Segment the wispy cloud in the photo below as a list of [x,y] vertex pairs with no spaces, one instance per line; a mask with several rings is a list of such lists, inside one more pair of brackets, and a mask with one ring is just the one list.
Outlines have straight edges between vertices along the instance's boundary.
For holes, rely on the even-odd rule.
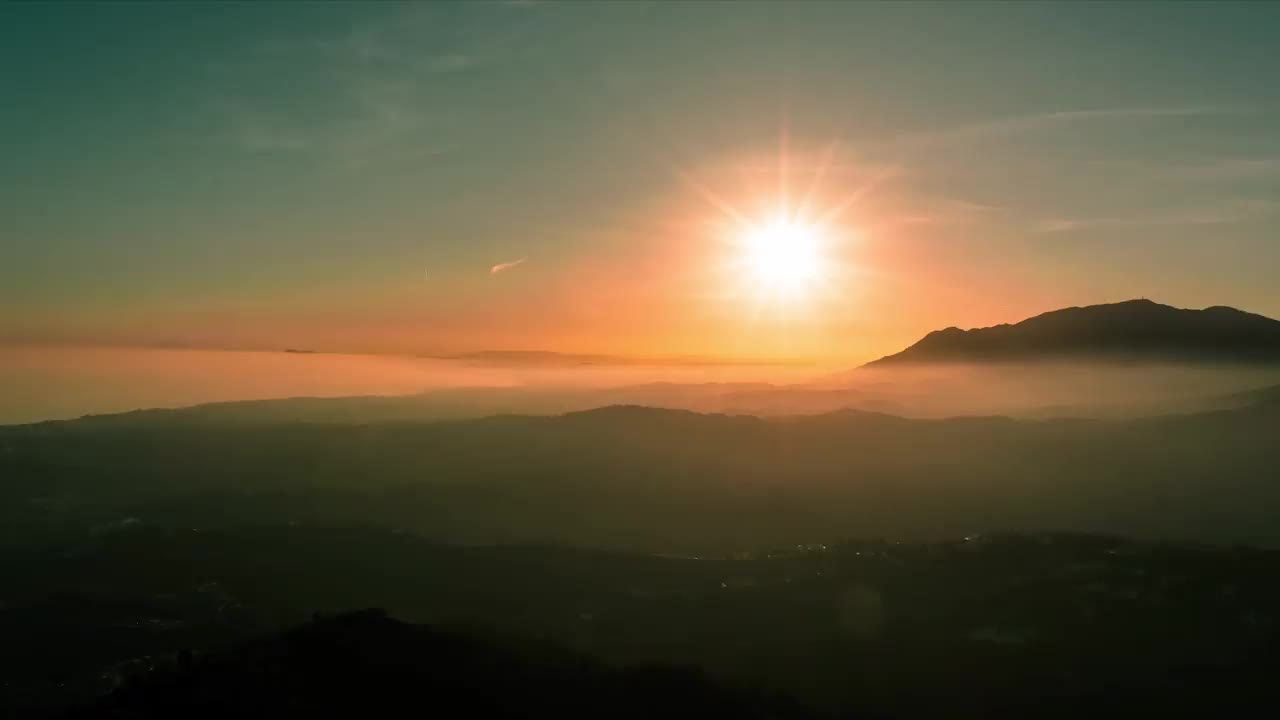
[[247,150],[269,152],[286,151],[304,151],[312,148],[314,139],[309,133],[301,131],[279,116],[249,103],[234,100],[222,99],[210,103],[211,107],[226,120],[232,140]]
[[[445,111],[430,100],[441,76],[470,71],[499,57],[498,49],[467,37],[454,39],[444,46],[423,42],[439,26],[437,8],[427,5],[394,12],[329,35],[282,38],[247,50],[237,57],[226,58],[210,67],[211,80],[224,89],[209,88],[214,97],[209,106],[224,122],[225,136],[245,150],[257,152],[303,152],[347,166],[357,166],[378,158],[403,158],[406,146],[418,155],[437,155],[456,148],[456,138],[443,138],[455,109]],[[310,100],[243,91],[272,76],[287,78],[292,86],[322,88]]]
[[1151,163],[1116,160],[1097,161],[1097,165],[1109,170],[1139,175],[1146,179],[1197,182],[1225,182],[1266,179],[1280,177],[1280,155],[1263,155],[1254,157],[1226,156],[1200,159],[1194,161]]
[[418,158],[446,154],[456,149],[454,143],[431,136],[431,118],[409,103],[392,95],[380,96],[377,87],[369,85],[348,88],[352,105],[341,120],[313,122],[267,104],[244,100],[226,99],[211,102],[211,107],[222,117],[228,138],[243,150],[261,153],[301,153],[346,167],[356,167],[390,155],[403,159],[411,155]]
[[496,264],[491,267],[489,273],[493,275],[506,271],[525,263],[528,259],[527,257],[523,257],[518,260]]
[[1123,107],[1057,111],[1011,116],[902,135],[889,139],[888,143],[908,150],[944,144],[1004,136],[1070,125],[1074,123],[1115,119],[1170,118],[1241,114],[1249,111],[1241,108],[1211,105],[1173,107]]
[[880,227],[887,227],[899,225],[919,225],[942,226],[965,225],[990,221],[1005,215],[1009,212],[1008,208],[992,204],[975,202],[963,199],[939,196],[920,196],[912,200],[912,208],[910,212],[890,217]]
[[1278,210],[1277,203],[1263,200],[1238,200],[1215,206],[1123,217],[1071,217],[1043,218],[1033,222],[1031,228],[1034,232],[1051,233],[1064,233],[1103,228],[1142,228],[1219,225],[1253,221],[1270,216]]
[[450,53],[430,58],[426,62],[426,68],[434,72],[454,72],[464,70],[475,65],[478,60],[473,56],[462,53]]

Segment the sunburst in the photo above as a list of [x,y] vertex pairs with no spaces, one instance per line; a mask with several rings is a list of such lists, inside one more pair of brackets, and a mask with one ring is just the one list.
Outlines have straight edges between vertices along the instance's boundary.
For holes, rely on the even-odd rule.
[[783,142],[776,159],[763,173],[758,165],[746,170],[747,187],[741,198],[733,200],[709,186],[682,176],[713,208],[713,233],[720,252],[716,263],[721,275],[719,298],[747,308],[752,319],[768,314],[786,319],[817,312],[820,306],[842,298],[854,276],[850,255],[850,243],[859,236],[854,210],[866,195],[888,177],[886,173],[873,174],[848,191],[836,193],[823,186],[831,182],[839,148],[831,145],[819,160],[799,167]]

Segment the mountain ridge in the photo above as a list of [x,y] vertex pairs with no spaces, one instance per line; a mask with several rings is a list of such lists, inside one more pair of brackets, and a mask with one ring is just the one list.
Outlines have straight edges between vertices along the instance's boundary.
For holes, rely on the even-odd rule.
[[882,367],[939,363],[988,363],[1063,360],[1280,363],[1280,321],[1219,304],[1198,310],[1163,305],[1144,298],[1115,303],[1063,308],[1036,315],[1019,322],[965,330],[954,326],[934,331],[904,350],[867,363],[861,367]]

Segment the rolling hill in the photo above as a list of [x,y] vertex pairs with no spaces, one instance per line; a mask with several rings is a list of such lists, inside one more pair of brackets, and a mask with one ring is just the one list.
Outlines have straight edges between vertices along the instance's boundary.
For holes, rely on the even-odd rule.
[[981,417],[923,420],[852,410],[812,416],[766,418],[623,406],[552,416],[505,416],[461,421],[251,425],[53,423],[0,429],[0,544],[28,544],[53,537],[93,535],[137,520],[188,527],[285,522],[336,524],[374,522],[458,542],[550,542],[685,552],[853,536],[941,538],[988,530],[1059,529],[1128,533],[1139,536],[1280,546],[1274,519],[1280,500],[1273,470],[1280,465],[1280,408],[1272,390],[1241,398],[1242,407],[1203,413],[1118,421]]

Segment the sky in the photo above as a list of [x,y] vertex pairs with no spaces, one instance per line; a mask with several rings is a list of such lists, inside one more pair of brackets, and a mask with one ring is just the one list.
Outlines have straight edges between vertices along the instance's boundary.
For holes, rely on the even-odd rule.
[[[0,21],[0,344],[446,354],[490,350],[859,362],[899,350],[932,329],[1009,323],[1050,309],[1143,297],[1183,307],[1229,305],[1280,318],[1280,100],[1279,5],[1209,3],[502,3],[4,4]],[[779,297],[741,264],[741,236],[785,205],[822,217],[822,280]]]

